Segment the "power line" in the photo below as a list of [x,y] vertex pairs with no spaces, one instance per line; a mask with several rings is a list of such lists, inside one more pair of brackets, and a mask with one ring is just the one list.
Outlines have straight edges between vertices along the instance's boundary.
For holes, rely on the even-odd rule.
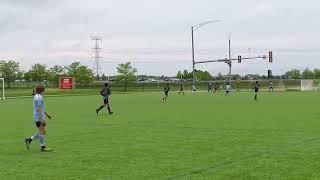
[[189,63],[186,61],[158,61],[160,60],[156,61],[157,60],[153,61],[153,60],[146,61],[140,60],[142,61],[130,61],[116,60],[113,60],[109,61],[102,61],[103,64],[111,64],[122,63],[129,62],[133,64],[152,64],[167,63]]

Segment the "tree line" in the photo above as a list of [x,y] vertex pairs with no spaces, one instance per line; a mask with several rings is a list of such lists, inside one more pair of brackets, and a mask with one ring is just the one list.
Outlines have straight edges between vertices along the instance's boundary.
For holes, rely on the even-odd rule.
[[[18,62],[10,60],[8,61],[0,60],[0,77],[4,77],[7,84],[8,88],[10,88],[11,83],[17,80],[22,80],[30,82],[41,82],[48,81],[52,83],[56,86],[58,86],[60,77],[74,77],[77,83],[81,85],[86,85],[96,80],[107,80],[107,78],[104,74],[100,77],[101,76],[95,76],[93,69],[81,64],[80,62],[75,62],[67,66],[56,65],[49,67],[44,64],[38,63],[32,65],[31,69],[26,71],[22,71]],[[117,68],[118,72],[116,79],[118,81],[123,81],[126,89],[127,83],[130,81],[135,81],[136,77],[137,69],[132,67],[131,63],[128,62],[123,64],[119,64]]]
[[[0,77],[4,77],[6,82],[9,89],[11,83],[17,80],[22,80],[30,82],[41,82],[48,81],[52,83],[56,86],[58,86],[60,77],[68,76],[76,78],[76,82],[82,85],[87,85],[95,80],[102,80],[106,82],[107,78],[104,74],[101,76],[95,76],[93,69],[81,64],[80,62],[74,62],[71,64],[66,66],[56,65],[49,67],[44,64],[38,63],[32,65],[31,69],[26,71],[22,71],[18,62],[10,60],[8,61],[0,60]],[[130,61],[122,64],[118,64],[117,70],[118,74],[115,80],[118,82],[122,82],[126,91],[128,82],[137,81],[137,69],[133,67]],[[294,69],[287,72],[281,75],[277,75],[272,77],[274,79],[320,79],[320,69],[316,68],[312,70],[308,68],[302,71],[298,69]],[[217,76],[213,76],[207,71],[195,70],[195,76],[198,81],[225,80],[227,79],[227,75],[222,75],[220,72]],[[249,74],[242,76],[238,74],[232,74],[231,77],[232,80],[239,80],[262,79],[268,79],[268,77],[264,75],[254,74]],[[175,77],[180,79],[189,80],[193,79],[193,73],[186,70],[178,72]]]

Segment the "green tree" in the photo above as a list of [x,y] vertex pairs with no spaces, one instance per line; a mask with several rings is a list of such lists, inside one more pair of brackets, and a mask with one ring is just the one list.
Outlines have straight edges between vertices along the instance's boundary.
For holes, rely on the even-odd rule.
[[313,79],[314,78],[314,74],[313,71],[312,71],[308,68],[306,68],[302,73],[302,78],[305,79]]
[[31,80],[34,81],[38,82],[42,82],[48,78],[49,74],[48,69],[47,71],[46,65],[38,63],[34,64],[30,70],[29,69],[28,75],[30,75]]
[[28,71],[24,73],[24,79],[27,81],[32,81],[31,73],[32,72]]
[[75,62],[66,67],[67,73],[69,76],[76,77],[78,74],[78,70],[81,65],[80,62]]
[[93,70],[89,68],[86,66],[80,64],[80,62],[75,62],[70,65],[66,67],[68,76],[74,77],[76,80],[76,81],[80,83],[80,85],[85,84],[87,84],[93,81],[94,77],[94,75]]
[[101,80],[101,77],[98,75],[96,75],[94,79],[97,81]]
[[293,70],[286,72],[286,76],[290,79],[300,79],[301,77],[301,73],[299,69],[293,69]]
[[184,69],[183,74],[184,79],[192,79],[193,75],[191,71],[190,74],[186,69],[185,71]]
[[221,73],[219,72],[216,78],[218,80],[223,80],[223,77]]
[[59,83],[59,78],[66,75],[65,70],[65,68],[61,66],[57,65],[56,65],[52,67],[51,67],[48,72],[49,72],[48,79],[50,82],[55,83],[53,84],[57,86]]
[[[205,71],[197,70],[195,70],[195,75],[197,80],[203,81],[207,81],[212,80],[213,77],[212,76],[209,72]],[[184,72],[179,71],[176,76],[176,78],[181,78],[182,75],[183,77],[183,79],[192,79],[193,77],[193,72],[189,72],[186,70],[182,71]]]
[[14,61],[2,61],[4,60],[0,61],[0,76],[1,76],[6,79],[5,80],[8,86],[9,89],[10,87],[11,82],[15,82],[13,81],[16,80],[18,76],[19,71],[20,73],[19,67],[19,63]]
[[313,72],[316,79],[320,79],[320,69],[316,69],[318,68],[314,69],[314,71]]
[[23,80],[24,74],[24,72],[23,71],[19,71],[17,74],[17,75],[16,79],[19,80]]
[[213,79],[212,75],[208,72],[206,71],[196,70],[196,76],[197,80],[202,81],[209,81]]
[[81,84],[87,84],[93,81],[94,77],[94,73],[92,69],[90,69],[86,66],[83,65],[79,67],[78,71],[78,75],[76,77],[80,83]]
[[133,67],[132,67],[130,62],[129,62],[122,64],[118,64],[117,70],[119,74],[118,76],[117,74],[117,81],[123,81],[124,83],[124,89],[126,93],[127,87],[127,83],[133,81],[135,81],[137,78],[135,74],[136,72],[137,74],[137,69]]
[[103,81],[106,81],[107,79],[106,75],[104,73],[101,77],[102,82]]
[[176,76],[176,78],[182,79],[181,78],[183,79],[184,78],[182,72],[180,71],[179,70]]
[[240,80],[241,79],[241,75],[237,74],[232,74],[231,76],[232,80]]

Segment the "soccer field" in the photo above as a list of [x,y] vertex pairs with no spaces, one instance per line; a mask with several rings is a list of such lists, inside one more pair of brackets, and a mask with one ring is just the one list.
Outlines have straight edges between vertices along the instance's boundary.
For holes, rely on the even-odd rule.
[[184,96],[171,92],[167,103],[161,102],[162,94],[158,93],[122,94],[114,94],[111,98],[111,108],[116,113],[109,117],[104,109],[99,116],[95,115],[95,109],[101,104],[102,100],[100,96],[83,96],[49,97],[45,98],[47,111],[53,116],[53,120],[47,120],[48,133],[46,137],[47,145],[55,149],[52,153],[41,153],[38,141],[32,142],[30,151],[25,148],[24,140],[36,131],[33,120],[31,98],[19,99],[9,99],[0,103],[0,179],[315,179],[320,178],[320,113],[319,108],[320,94],[315,92],[306,93],[296,92],[263,93],[259,94],[259,102],[253,102],[254,93],[235,93],[227,97],[223,94],[213,94],[201,93],[194,95],[188,93]]

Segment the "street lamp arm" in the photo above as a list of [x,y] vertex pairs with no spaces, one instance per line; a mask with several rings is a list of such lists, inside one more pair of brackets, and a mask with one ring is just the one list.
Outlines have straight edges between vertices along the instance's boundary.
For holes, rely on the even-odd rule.
[[216,20],[212,21],[209,21],[201,23],[197,25],[193,26],[193,31],[195,31],[201,28],[201,27],[214,22],[220,22],[220,20]]

